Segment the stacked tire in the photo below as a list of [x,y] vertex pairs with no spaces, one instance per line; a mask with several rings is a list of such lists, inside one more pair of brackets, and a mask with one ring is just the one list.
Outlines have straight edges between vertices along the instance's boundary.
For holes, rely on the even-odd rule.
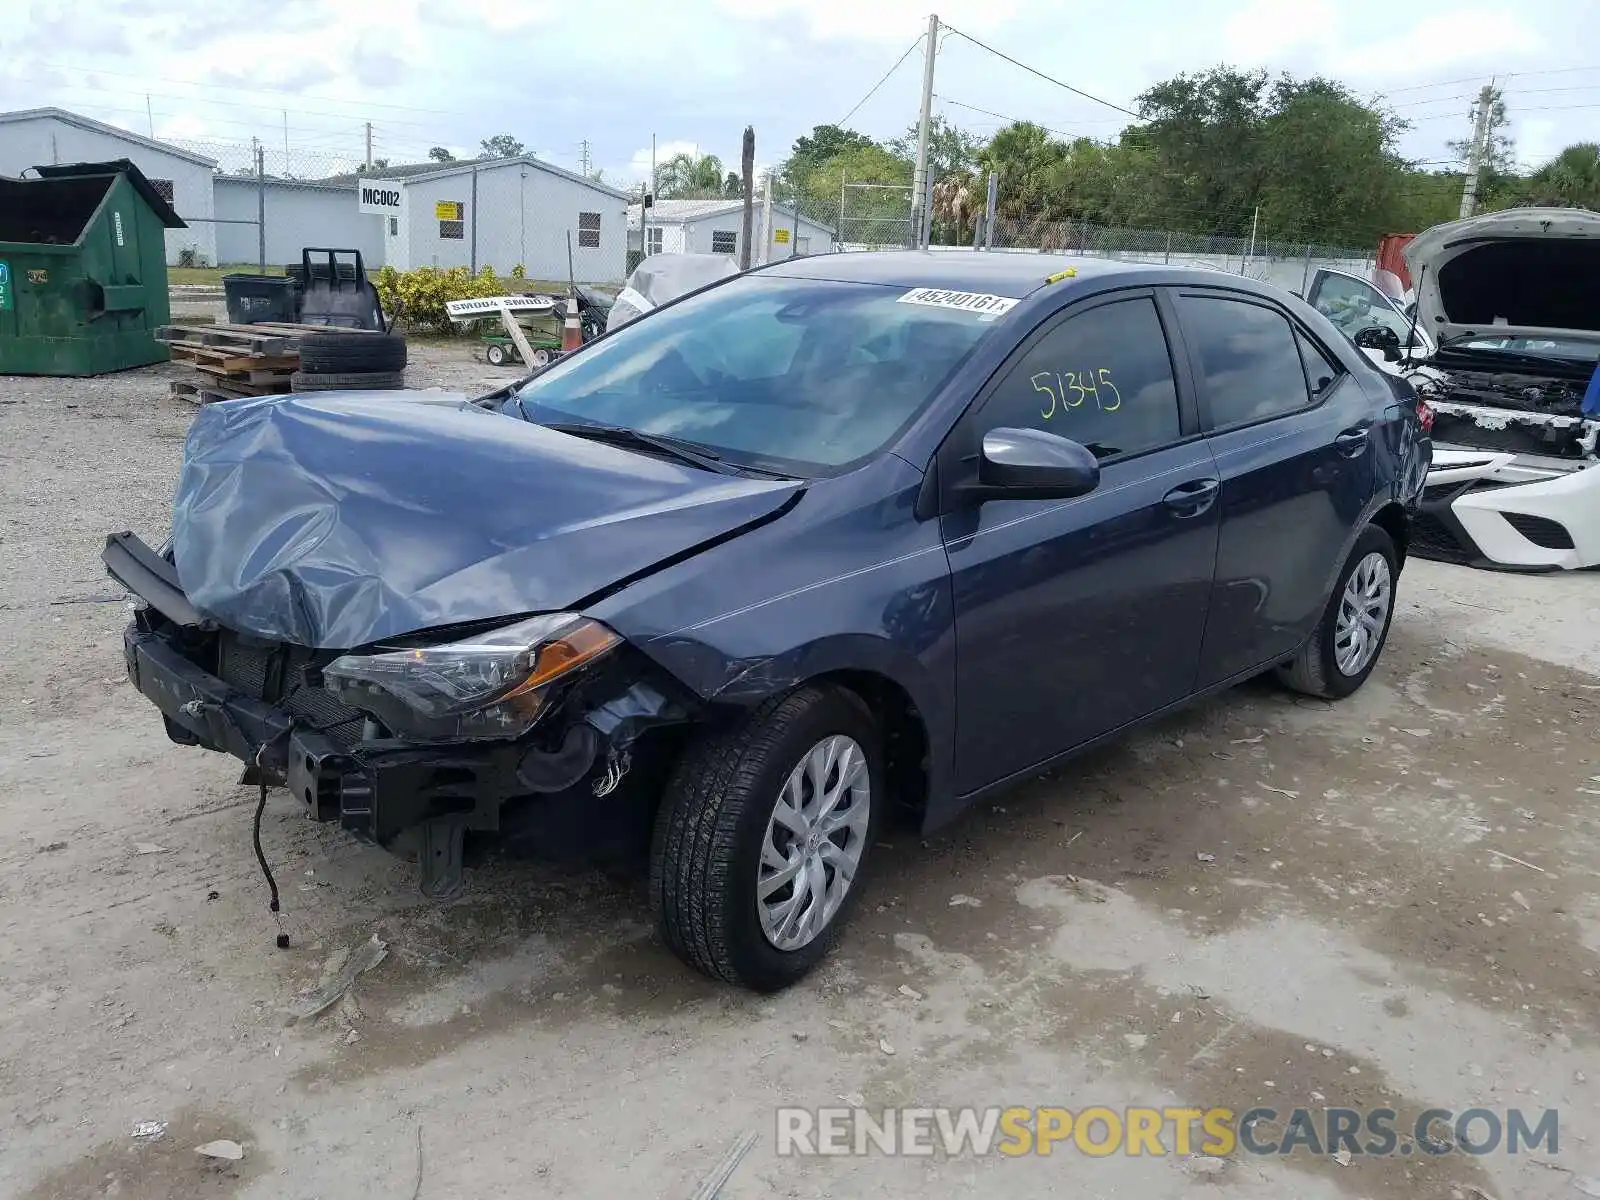
[[300,339],[300,369],[291,376],[291,388],[296,392],[347,390],[387,390],[403,388],[406,362],[406,345],[403,337],[394,334],[371,332],[331,332],[309,334]]

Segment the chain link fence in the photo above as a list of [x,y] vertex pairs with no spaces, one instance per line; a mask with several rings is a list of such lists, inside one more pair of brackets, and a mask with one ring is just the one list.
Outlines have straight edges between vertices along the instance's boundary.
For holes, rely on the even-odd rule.
[[1201,234],[1169,230],[1108,227],[1082,222],[995,217],[992,233],[980,228],[975,237],[984,249],[1007,252],[1057,253],[1211,269],[1245,276],[1303,293],[1315,268],[1328,267],[1364,276],[1377,265],[1374,251],[1314,242]]

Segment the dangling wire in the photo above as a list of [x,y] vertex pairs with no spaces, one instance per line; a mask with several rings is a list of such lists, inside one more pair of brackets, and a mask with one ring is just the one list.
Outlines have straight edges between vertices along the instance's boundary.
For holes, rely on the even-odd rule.
[[283,928],[278,887],[263,850],[261,839],[261,824],[267,799],[268,787],[263,761],[267,746],[264,742],[258,750],[254,760],[260,790],[258,803],[253,819],[253,846],[259,864],[268,886],[270,895],[269,908],[278,926],[276,945],[278,949],[288,949],[290,944],[289,935]]

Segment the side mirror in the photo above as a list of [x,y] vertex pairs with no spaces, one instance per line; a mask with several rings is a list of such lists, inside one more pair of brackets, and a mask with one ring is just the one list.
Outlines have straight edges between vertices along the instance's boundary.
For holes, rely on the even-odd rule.
[[1353,339],[1357,347],[1365,349],[1372,349],[1381,351],[1385,360],[1389,362],[1398,362],[1401,357],[1401,347],[1398,335],[1394,330],[1381,326],[1372,326],[1360,330]]
[[979,458],[977,482],[966,489],[980,500],[988,498],[1027,499],[1064,499],[1086,494],[1098,485],[1100,474],[1098,461],[1086,447],[1069,439],[1043,431],[1024,428],[998,428],[984,434]]

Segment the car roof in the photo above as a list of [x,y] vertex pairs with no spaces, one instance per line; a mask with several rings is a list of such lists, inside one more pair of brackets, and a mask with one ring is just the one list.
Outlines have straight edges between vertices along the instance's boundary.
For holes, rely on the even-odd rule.
[[1119,280],[1127,284],[1193,284],[1214,287],[1224,283],[1233,289],[1271,296],[1278,290],[1230,273],[1219,280],[1218,272],[1185,267],[1060,254],[907,250],[871,252],[842,252],[787,259],[755,269],[760,275],[982,293],[1022,299],[1048,285],[1063,285],[1063,290],[1074,290],[1073,285],[1097,281],[1102,287]]
[[908,251],[848,252],[785,259],[760,269],[761,275],[890,285],[905,288],[928,287],[1022,298],[1068,271],[1077,277],[1104,276],[1138,264],[1122,264],[1104,259],[1032,253]]

